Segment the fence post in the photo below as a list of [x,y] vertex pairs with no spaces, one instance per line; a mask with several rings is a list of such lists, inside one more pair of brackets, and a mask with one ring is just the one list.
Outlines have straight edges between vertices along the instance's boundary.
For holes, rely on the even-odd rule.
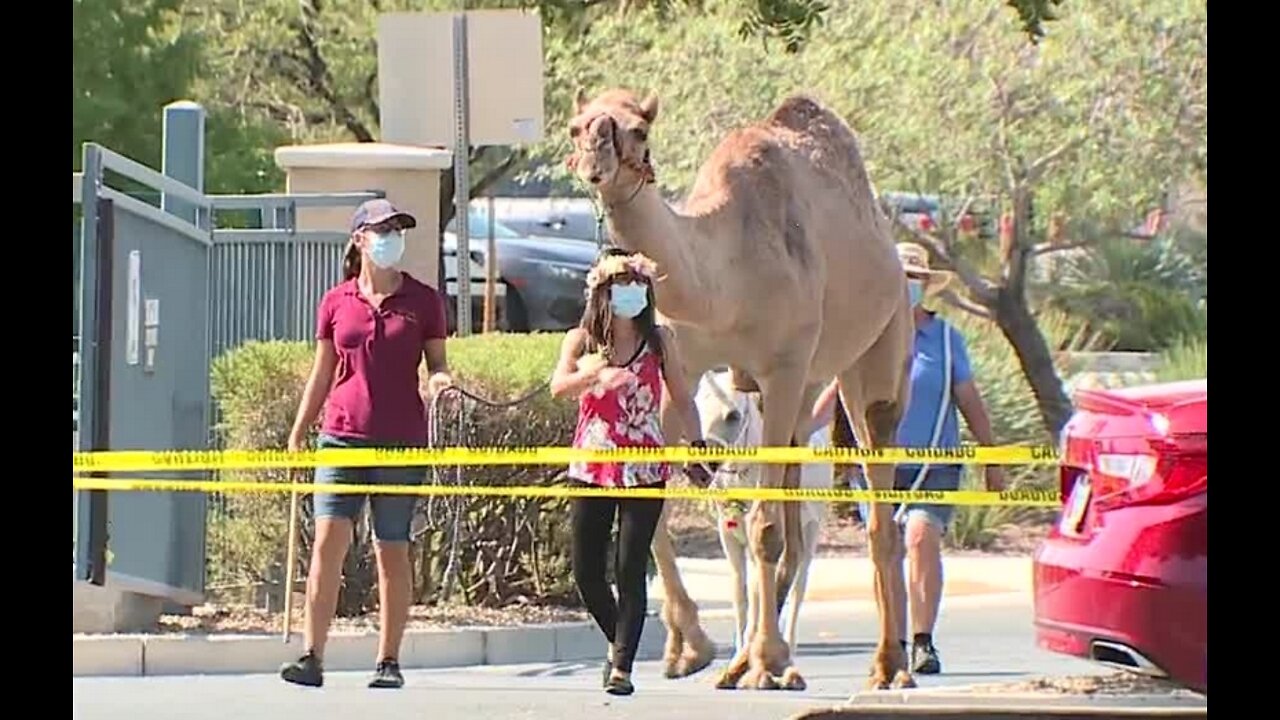
[[[162,173],[191,187],[200,192],[204,191],[205,110],[200,104],[190,101],[176,101],[165,106],[163,110],[163,146]],[[162,194],[162,209],[201,227],[205,227],[197,215],[197,209],[187,202]]]

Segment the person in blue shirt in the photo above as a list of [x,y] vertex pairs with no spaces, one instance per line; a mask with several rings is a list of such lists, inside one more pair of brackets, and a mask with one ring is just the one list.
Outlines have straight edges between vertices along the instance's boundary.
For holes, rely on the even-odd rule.
[[[896,434],[896,446],[919,448],[947,448],[960,446],[958,414],[962,414],[979,445],[996,445],[987,413],[976,385],[963,335],[924,304],[942,291],[952,278],[951,273],[930,269],[927,250],[916,243],[900,243],[897,250],[907,276],[916,327],[909,402]],[[895,519],[903,530],[898,554],[907,560],[907,597],[894,600],[900,607],[908,605],[913,633],[910,655],[915,674],[938,674],[942,667],[932,638],[942,594],[942,538],[952,518],[955,505],[909,504],[894,508]],[[962,465],[908,465],[898,465],[894,485],[899,489],[950,491],[960,488]],[[838,383],[833,381],[815,403],[809,429],[829,423],[834,417]],[[1001,466],[986,466],[985,483],[988,490],[1003,490],[1004,476]],[[905,613],[901,613],[900,637],[906,638]],[[870,507],[860,502],[861,518],[869,517]],[[856,476],[853,484],[866,488],[865,480]]]

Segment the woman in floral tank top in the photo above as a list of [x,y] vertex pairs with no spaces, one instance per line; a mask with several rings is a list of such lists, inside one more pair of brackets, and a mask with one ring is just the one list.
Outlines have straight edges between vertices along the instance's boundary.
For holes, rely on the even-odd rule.
[[[579,410],[573,445],[580,448],[663,447],[660,407],[665,396],[673,404],[692,444],[701,445],[701,424],[684,377],[680,356],[668,329],[655,321],[653,286],[655,263],[641,255],[613,249],[605,254],[587,276],[587,304],[580,326],[567,333],[550,387],[555,396],[578,394]],[[607,692],[623,696],[634,691],[630,675],[647,608],[647,567],[652,539],[663,508],[662,498],[575,497],[571,503],[573,573],[581,597],[609,643],[603,681]],[[569,469],[570,478],[602,488],[664,487],[671,471],[666,463],[572,463]],[[618,522],[618,546],[615,558],[617,601],[606,580],[607,556],[616,515]],[[710,479],[702,466],[691,466],[688,471],[693,481],[704,486]]]

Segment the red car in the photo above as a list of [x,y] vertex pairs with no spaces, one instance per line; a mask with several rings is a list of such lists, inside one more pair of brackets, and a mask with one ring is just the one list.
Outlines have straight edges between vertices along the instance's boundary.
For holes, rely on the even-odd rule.
[[1076,411],[1063,433],[1060,479],[1065,505],[1055,526],[1033,558],[1034,607],[1037,643],[1040,647],[1140,673],[1165,678],[1207,695],[1207,380],[1198,380],[1112,390],[1077,391]]

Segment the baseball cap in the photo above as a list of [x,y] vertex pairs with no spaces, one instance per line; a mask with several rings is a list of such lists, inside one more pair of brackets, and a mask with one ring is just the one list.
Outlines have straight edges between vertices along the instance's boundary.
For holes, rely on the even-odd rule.
[[389,201],[385,199],[374,199],[365,202],[358,207],[352,215],[350,229],[352,233],[362,226],[376,225],[393,219],[397,220],[400,228],[405,229],[416,227],[416,219],[411,215],[399,210]]

